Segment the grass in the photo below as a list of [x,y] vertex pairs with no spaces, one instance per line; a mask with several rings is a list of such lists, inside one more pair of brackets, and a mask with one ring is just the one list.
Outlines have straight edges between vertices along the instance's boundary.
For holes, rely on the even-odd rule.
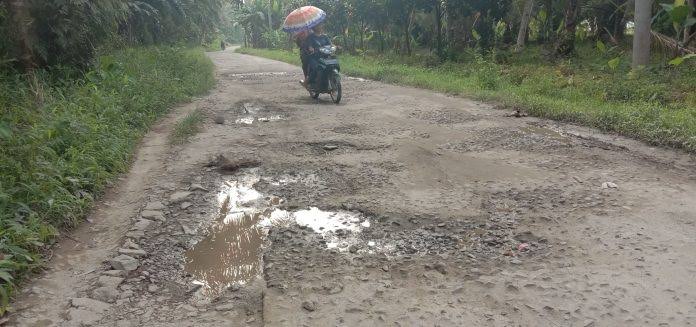
[[197,134],[200,130],[205,117],[203,113],[198,109],[196,109],[187,115],[176,124],[170,136],[170,142],[174,144],[183,144],[187,142],[193,135]]
[[[693,61],[677,67],[664,67],[657,66],[637,72],[630,71],[628,54],[600,54],[592,44],[581,44],[577,58],[554,62],[545,60],[540,47],[530,47],[521,54],[498,52],[485,58],[473,52],[462,54],[457,62],[440,62],[429,56],[400,57],[394,56],[361,56],[341,55],[342,71],[349,75],[398,84],[424,88],[486,101],[493,101],[508,107],[524,108],[530,115],[591,126],[642,140],[651,144],[675,147],[696,153],[696,91],[696,75]],[[300,64],[297,53],[281,50],[241,48],[239,52],[296,64]],[[606,63],[617,55],[621,59],[619,66],[613,69]]]
[[29,76],[0,71],[0,314],[4,313],[16,285],[29,273],[42,266],[42,256],[54,241],[60,230],[74,226],[82,220],[94,201],[115,177],[127,169],[136,143],[156,119],[166,113],[174,104],[188,100],[191,96],[204,93],[214,85],[213,65],[201,49],[190,49],[166,47],[149,47],[118,50],[102,56],[89,72],[79,72],[64,68],[55,68],[51,71],[38,71]]

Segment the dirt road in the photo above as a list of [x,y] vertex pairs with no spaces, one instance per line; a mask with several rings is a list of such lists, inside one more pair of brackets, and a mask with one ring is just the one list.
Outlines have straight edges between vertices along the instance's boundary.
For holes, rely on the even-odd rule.
[[[299,70],[294,66],[226,51],[210,54],[218,67],[218,86],[211,94],[178,109],[161,121],[143,141],[131,171],[107,194],[87,221],[56,249],[47,272],[28,286],[17,301],[10,325],[22,326],[652,326],[687,326],[696,324],[696,165],[693,157],[586,129],[533,118],[515,118],[489,105],[428,91],[346,78],[344,103],[336,107],[326,99],[315,103],[298,86]],[[166,138],[176,121],[197,108],[207,115],[203,131],[184,146],[169,146]]]

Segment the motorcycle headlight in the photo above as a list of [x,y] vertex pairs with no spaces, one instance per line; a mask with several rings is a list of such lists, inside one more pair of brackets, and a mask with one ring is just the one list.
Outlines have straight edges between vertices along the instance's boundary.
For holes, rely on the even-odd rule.
[[325,46],[319,49],[322,54],[330,55],[335,53],[336,51],[336,47],[334,46]]

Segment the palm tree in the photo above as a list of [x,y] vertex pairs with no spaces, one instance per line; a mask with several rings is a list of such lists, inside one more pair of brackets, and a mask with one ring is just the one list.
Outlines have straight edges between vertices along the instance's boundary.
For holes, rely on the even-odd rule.
[[653,0],[635,0],[635,28],[633,42],[632,64],[633,68],[637,67],[647,65],[650,59],[651,25]]

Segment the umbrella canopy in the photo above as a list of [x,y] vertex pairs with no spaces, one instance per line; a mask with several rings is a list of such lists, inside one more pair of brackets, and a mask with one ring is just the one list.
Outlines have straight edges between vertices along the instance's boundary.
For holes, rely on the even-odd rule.
[[314,27],[324,21],[326,17],[326,14],[323,10],[313,6],[305,6],[291,12],[286,18],[283,27],[283,31],[291,33],[295,33],[308,30]]

